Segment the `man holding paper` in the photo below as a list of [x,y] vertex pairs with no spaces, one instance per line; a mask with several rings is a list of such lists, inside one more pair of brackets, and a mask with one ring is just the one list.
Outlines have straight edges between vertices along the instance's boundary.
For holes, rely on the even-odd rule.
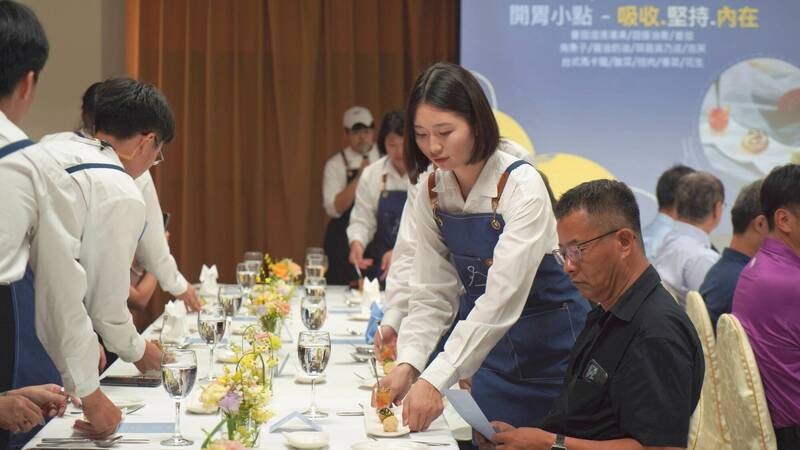
[[[607,179],[580,184],[563,195],[556,208],[559,249],[553,253],[583,295],[598,304],[588,315],[585,328],[578,338],[570,355],[565,382],[552,410],[532,428],[517,428],[502,422],[491,423],[497,431],[491,439],[498,449],[609,449],[686,448],[690,417],[699,399],[704,373],[703,350],[694,328],[683,310],[661,284],[659,275],[647,260],[641,240],[639,212],[633,193],[624,183]],[[482,446],[491,446],[486,439],[478,437]]]

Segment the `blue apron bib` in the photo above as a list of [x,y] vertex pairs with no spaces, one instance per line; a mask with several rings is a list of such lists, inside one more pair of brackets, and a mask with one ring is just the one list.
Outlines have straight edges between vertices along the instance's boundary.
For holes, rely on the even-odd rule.
[[379,198],[377,216],[377,230],[372,240],[365,251],[365,257],[374,259],[373,265],[367,269],[366,277],[375,278],[381,276],[381,271],[380,267],[384,254],[393,248],[396,241],[403,209],[407,198],[407,192],[399,190],[386,190],[386,184],[387,174],[383,174],[383,187]]
[[[490,352],[473,378],[472,395],[489,420],[499,420],[515,426],[532,426],[549,411],[555,398],[560,391],[567,365],[569,352],[583,327],[589,304],[579,293],[552,255],[546,254],[540,263],[528,299],[518,320]],[[428,182],[436,219],[466,292],[461,298],[458,320],[464,320],[484,292],[495,248],[505,224],[501,215],[494,213],[483,213],[456,215],[440,211],[432,189],[436,179],[433,173]],[[493,208],[497,207],[507,177],[514,169],[528,162],[518,161],[509,166],[498,184],[498,194],[493,200]],[[492,300],[484,297],[483,302]]]

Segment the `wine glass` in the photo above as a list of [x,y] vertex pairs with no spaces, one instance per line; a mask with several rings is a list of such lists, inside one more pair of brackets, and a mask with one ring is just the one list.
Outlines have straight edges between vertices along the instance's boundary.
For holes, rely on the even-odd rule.
[[320,296],[315,296],[305,295],[301,301],[301,314],[302,322],[308,330],[319,330],[323,325],[327,316],[327,308],[325,298]]
[[223,310],[226,321],[226,330],[228,330],[227,336],[228,334],[227,342],[230,342],[230,335],[232,318],[234,317],[241,306],[242,300],[242,289],[237,285],[221,285],[219,288],[219,303]]
[[237,278],[237,282],[245,296],[249,297],[251,294],[253,286],[256,284],[256,280],[261,267],[259,262],[255,261],[247,261],[237,264],[236,272]]
[[209,361],[209,371],[207,376],[203,380],[212,383],[213,381],[214,353],[217,345],[225,334],[227,322],[222,306],[217,304],[204,307],[198,314],[198,330],[199,334],[209,347],[210,354]]
[[324,249],[319,247],[308,247],[306,251],[306,256],[312,255],[315,254],[321,255],[325,255]]
[[321,277],[307,277],[304,282],[304,286],[306,295],[312,296],[316,296],[325,297],[326,293],[326,289],[327,283],[325,278]]
[[325,276],[327,256],[323,255],[313,254],[306,257],[305,272],[306,278],[319,278]]
[[165,349],[162,354],[161,363],[162,384],[170,397],[175,400],[175,425],[173,437],[160,442],[164,446],[188,446],[194,444],[191,440],[184,438],[180,433],[181,400],[188,397],[195,383],[197,372],[197,361],[194,350]]
[[252,262],[257,263],[256,274],[259,275],[262,267],[264,263],[264,253],[257,251],[248,251],[244,253],[243,262]]
[[303,331],[299,333],[298,344],[298,357],[301,366],[304,371],[311,379],[311,404],[302,414],[311,419],[328,417],[328,414],[318,409],[316,404],[315,395],[315,382],[324,372],[329,360],[331,348],[330,333],[322,331]]

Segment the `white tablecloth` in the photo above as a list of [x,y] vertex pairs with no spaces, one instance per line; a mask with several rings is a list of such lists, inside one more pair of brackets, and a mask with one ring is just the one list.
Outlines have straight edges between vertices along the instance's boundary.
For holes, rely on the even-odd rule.
[[[362,416],[337,416],[335,412],[359,410],[359,403],[369,405],[370,391],[359,388],[359,381],[354,372],[367,377],[370,373],[366,363],[356,363],[350,355],[354,349],[352,344],[363,343],[363,332],[367,322],[350,320],[349,316],[358,312],[358,308],[349,308],[344,304],[345,288],[330,286],[327,293],[328,317],[323,330],[331,332],[332,352],[326,372],[326,382],[316,386],[317,406],[329,413],[329,418],[317,420],[330,439],[329,449],[349,449],[353,444],[367,440]],[[271,407],[276,414],[275,419],[261,428],[260,448],[280,449],[289,448],[280,433],[268,433],[269,425],[293,411],[302,411],[310,403],[310,385],[294,383],[294,375],[300,370],[296,364],[296,343],[298,332],[304,329],[300,319],[298,302],[295,298],[289,323],[292,342],[286,342],[290,333],[283,331],[284,346],[283,353],[292,357],[280,376],[275,379]],[[163,387],[151,388],[111,387],[103,386],[102,390],[111,397],[145,401],[147,406],[125,417],[125,423],[174,423],[174,401],[168,397]],[[451,427],[464,427],[452,410],[447,415],[453,423],[449,426],[443,417],[438,418],[427,432],[415,433],[396,439],[447,443],[451,446],[437,446],[432,449],[457,449]],[[194,441],[194,445],[186,448],[199,449],[205,438],[204,430],[211,430],[219,420],[219,415],[199,415],[187,413],[184,405],[181,421],[181,431],[184,436]],[[68,414],[61,418],[54,418],[25,448],[34,448],[45,437],[67,437],[72,435],[71,426],[77,416]],[[169,437],[171,433],[126,433],[125,437],[151,439],[151,444],[125,444],[114,447],[128,449],[177,448],[160,446],[159,442]],[[205,344],[194,344],[190,347],[196,351],[198,363],[198,379],[207,375],[209,351]],[[139,373],[132,364],[118,360],[107,370],[106,375],[133,375]],[[147,338],[159,336],[151,327],[143,333]],[[215,374],[222,374],[222,364],[216,363]],[[356,330],[362,334],[358,336],[349,335],[347,329]],[[242,319],[234,319],[235,326],[242,323]],[[190,320],[196,320],[196,315],[189,315]],[[194,390],[201,389],[196,383]],[[154,324],[161,324],[159,318]],[[232,336],[238,342],[239,336]]]

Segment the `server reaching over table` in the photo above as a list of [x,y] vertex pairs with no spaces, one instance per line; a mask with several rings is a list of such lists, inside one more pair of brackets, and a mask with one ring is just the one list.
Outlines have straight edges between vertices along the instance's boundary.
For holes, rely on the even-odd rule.
[[96,111],[96,140],[71,134],[64,138],[31,145],[13,144],[0,161],[0,190],[5,194],[0,206],[0,216],[8,219],[1,223],[2,273],[24,273],[28,260],[36,281],[30,279],[25,291],[14,289],[13,293],[28,292],[18,300],[30,305],[30,315],[17,317],[17,329],[33,329],[47,352],[32,359],[28,347],[16,353],[15,386],[33,384],[30,377],[55,364],[65,386],[83,400],[83,411],[89,422],[79,421],[75,425],[93,437],[112,434],[121,419],[120,412],[99,389],[97,337],[91,328],[98,331],[107,347],[143,371],[160,368],[160,350],[138,334],[126,306],[129,281],[129,268],[139,239],[145,228],[145,204],[132,178],[140,175],[161,158],[163,143],[171,141],[174,131],[174,119],[163,95],[151,85],[128,79],[113,79],[98,87]]
[[409,182],[403,157],[403,110],[394,110],[384,116],[378,136],[378,146],[381,154],[385,155],[376,162],[363,169],[356,192],[356,196],[347,231],[347,235],[350,245],[350,262],[365,271],[365,277],[385,279],[391,262],[392,252],[398,233],[401,217],[406,200]]
[[[425,179],[418,180],[422,185],[414,204],[418,243],[414,260],[409,316],[403,323],[398,341],[399,365],[380,383],[391,388],[394,400],[403,399],[403,417],[412,430],[424,430],[442,412],[441,392],[460,379],[473,377],[473,396],[489,418],[521,423],[541,418],[549,409],[562,381],[569,352],[581,328],[588,306],[550,253],[557,245],[555,222],[551,203],[541,177],[530,164],[497,150],[500,142],[498,128],[490,107],[476,79],[466,70],[454,64],[437,63],[420,75],[409,97],[406,124],[406,161],[413,182],[430,161],[438,169]],[[457,312],[459,319],[440,354],[425,368],[429,356]],[[460,281],[466,291],[459,305]]]

